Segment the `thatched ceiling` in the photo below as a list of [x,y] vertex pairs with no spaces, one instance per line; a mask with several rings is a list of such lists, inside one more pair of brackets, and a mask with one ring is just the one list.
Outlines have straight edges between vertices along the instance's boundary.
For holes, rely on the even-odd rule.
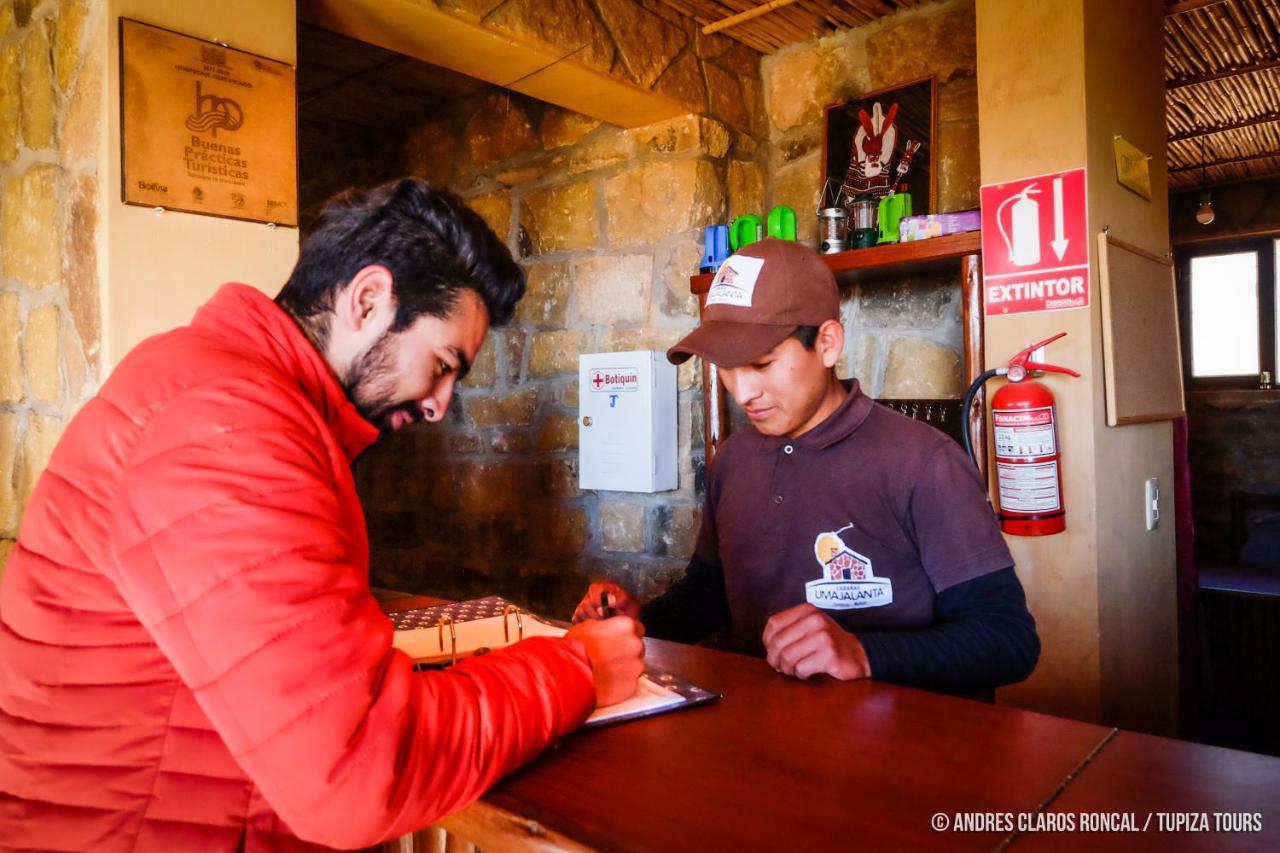
[[1165,25],[1166,99],[1170,185],[1172,190],[1237,182],[1280,174],[1280,1],[1268,0],[1167,0]]

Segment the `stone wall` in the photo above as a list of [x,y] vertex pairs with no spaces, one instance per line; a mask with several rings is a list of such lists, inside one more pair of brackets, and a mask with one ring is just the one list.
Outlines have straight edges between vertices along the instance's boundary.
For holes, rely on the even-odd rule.
[[1230,496],[1233,490],[1280,495],[1280,445],[1277,441],[1276,425],[1280,420],[1280,393],[1258,391],[1205,391],[1188,394],[1189,457],[1192,486],[1192,503],[1198,560],[1224,563],[1232,559],[1229,546]]
[[69,417],[96,388],[99,365],[100,327],[97,263],[97,139],[100,126],[105,27],[100,23],[106,5],[99,0],[0,0],[0,568],[12,545],[26,501]]
[[[933,76],[938,80],[938,100],[933,163],[936,175],[938,211],[953,211],[979,207],[979,173],[974,0],[952,0],[890,15],[875,23],[779,51],[762,60],[768,140],[756,159],[737,159],[729,163],[730,186],[745,188],[731,213],[760,212],[776,204],[787,204],[796,211],[801,239],[816,240],[815,212],[822,184],[824,107]],[[960,283],[947,277],[846,287],[841,311],[848,331],[843,375],[857,376],[872,395],[891,398],[959,397],[963,394]]]
[[577,487],[577,366],[579,353],[667,348],[697,324],[697,303],[688,288],[701,256],[701,226],[726,220],[726,155],[739,133],[713,118],[693,115],[637,129],[622,129],[517,95],[494,91],[464,103],[453,116],[417,128],[405,142],[405,171],[454,188],[505,239],[528,273],[528,292],[512,325],[492,332],[443,424],[410,428],[373,450],[356,467],[368,518],[376,584],[455,597],[497,591],[544,611],[566,616],[591,577],[612,576],[644,595],[654,593],[684,570],[699,525],[704,453],[701,438],[701,397],[693,362],[678,372],[679,489],[654,495],[584,492]]

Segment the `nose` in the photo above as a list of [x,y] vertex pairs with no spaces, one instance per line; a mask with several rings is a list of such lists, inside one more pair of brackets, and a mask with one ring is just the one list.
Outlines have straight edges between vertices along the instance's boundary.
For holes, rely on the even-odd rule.
[[761,392],[760,383],[751,375],[753,371],[736,368],[719,370],[722,381],[739,406],[745,407],[759,396]]
[[444,415],[451,400],[454,389],[455,381],[452,377],[447,377],[437,381],[428,396],[421,401],[423,416],[426,421],[434,423],[443,420]]

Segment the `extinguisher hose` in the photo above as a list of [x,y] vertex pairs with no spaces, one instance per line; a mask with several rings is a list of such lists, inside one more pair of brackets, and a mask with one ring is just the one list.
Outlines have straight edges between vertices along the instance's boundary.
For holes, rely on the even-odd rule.
[[976,466],[981,470],[981,466],[974,452],[970,436],[970,412],[973,401],[978,393],[988,380],[996,376],[1001,375],[1002,371],[998,369],[988,369],[977,377],[969,387],[963,399],[961,414],[961,433],[964,449]]

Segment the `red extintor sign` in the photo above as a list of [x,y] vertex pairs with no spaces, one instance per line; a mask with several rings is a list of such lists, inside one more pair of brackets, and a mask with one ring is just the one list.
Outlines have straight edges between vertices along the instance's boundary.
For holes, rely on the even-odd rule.
[[592,392],[615,394],[621,392],[633,392],[639,390],[639,368],[623,368],[608,368],[591,370],[588,383]]
[[1087,229],[1086,170],[1077,169],[981,187],[984,297],[985,316],[1088,307],[1090,290],[1089,245]]

